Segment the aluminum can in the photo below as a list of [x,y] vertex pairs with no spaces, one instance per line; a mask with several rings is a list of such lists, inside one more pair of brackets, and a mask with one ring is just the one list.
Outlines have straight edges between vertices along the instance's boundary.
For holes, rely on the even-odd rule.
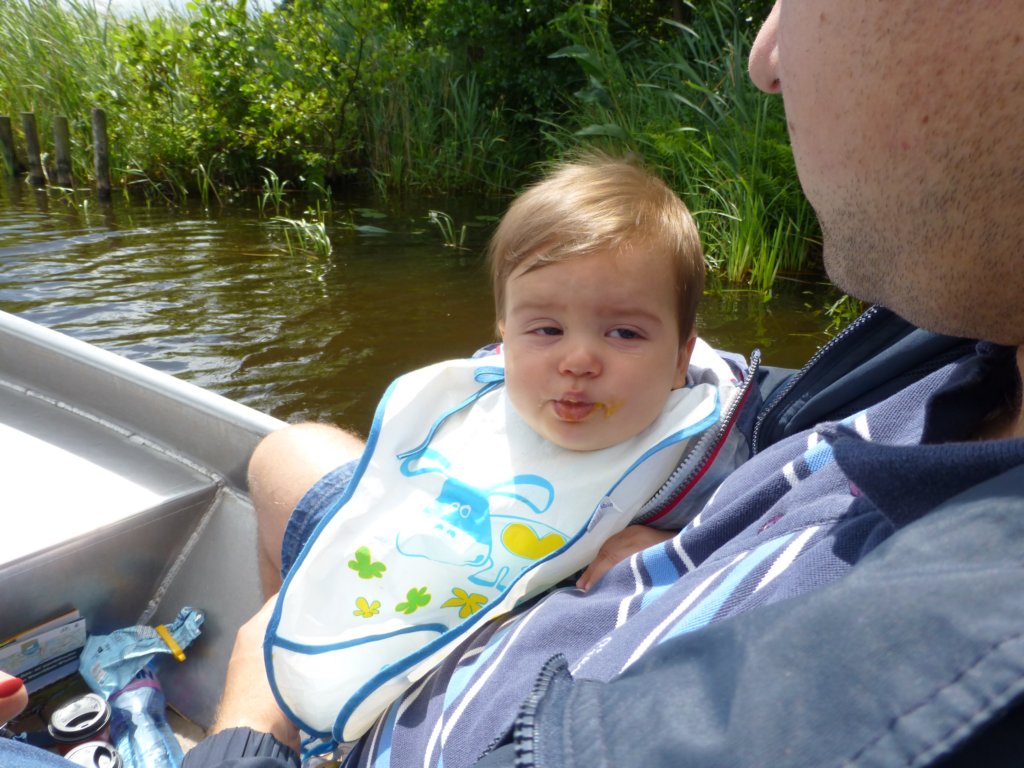
[[58,750],[61,754],[65,755],[78,745],[93,741],[109,742],[109,728],[111,716],[111,708],[107,701],[100,695],[93,693],[86,693],[78,696],[62,704],[54,710],[49,719],[48,731],[57,744]]
[[123,768],[123,762],[119,754],[113,745],[104,741],[90,741],[75,747],[65,755],[65,759],[76,765],[88,768]]

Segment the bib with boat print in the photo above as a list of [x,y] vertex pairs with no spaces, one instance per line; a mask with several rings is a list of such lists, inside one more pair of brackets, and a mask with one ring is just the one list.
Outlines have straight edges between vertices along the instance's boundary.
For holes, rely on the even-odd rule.
[[718,390],[706,383],[673,391],[660,417],[638,436],[603,450],[584,452],[565,450],[540,437],[516,414],[505,393],[501,355],[437,364],[399,378],[389,388],[377,410],[363,457],[343,498],[314,531],[284,583],[268,628],[265,656],[272,687],[282,708],[303,730],[322,743],[350,741],[364,733],[392,700],[439,663],[469,629],[555,584],[589,564],[605,539],[625,526],[668,477],[689,440],[717,422],[719,415]]

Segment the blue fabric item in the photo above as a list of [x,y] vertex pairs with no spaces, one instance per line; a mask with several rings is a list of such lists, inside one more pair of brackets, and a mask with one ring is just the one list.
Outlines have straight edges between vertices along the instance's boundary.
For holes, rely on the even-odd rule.
[[358,465],[359,460],[353,460],[336,468],[323,477],[303,495],[290,517],[286,526],[282,542],[282,578],[286,577],[305,544],[328,510],[332,508],[345,492]]
[[883,307],[873,306],[824,347],[800,370],[781,383],[767,372],[768,387],[764,390],[766,405],[762,410],[755,427],[752,448],[755,453],[782,439],[812,427],[824,421],[844,418],[888,397],[945,365],[971,353],[974,341],[932,333],[916,328]]
[[76,768],[75,764],[55,754],[33,746],[8,738],[0,738],[0,765],[4,768]]
[[187,753],[183,762],[181,768],[299,768],[300,762],[294,750],[284,745],[271,735],[254,731],[248,728],[231,728],[217,733],[205,739]]

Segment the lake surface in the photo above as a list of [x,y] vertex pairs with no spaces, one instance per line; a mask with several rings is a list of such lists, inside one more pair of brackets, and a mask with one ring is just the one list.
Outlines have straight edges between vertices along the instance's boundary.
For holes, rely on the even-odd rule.
[[[493,339],[493,303],[481,252],[505,201],[420,199],[393,204],[332,199],[324,221],[334,252],[327,258],[289,249],[281,224],[273,222],[272,206],[262,216],[255,196],[220,207],[147,205],[118,198],[105,207],[85,193],[37,192],[20,183],[0,183],[0,308],[165,371],[288,421],[328,420],[365,433],[380,395],[391,380],[405,371],[447,358],[465,356]],[[760,346],[766,363],[797,367],[826,340],[825,291],[821,286],[782,284],[782,292],[766,305],[759,294],[746,291],[710,291],[699,315],[700,334],[713,345],[746,354]],[[443,210],[468,231],[464,251],[446,246],[439,228],[429,220],[429,210]],[[326,208],[328,201],[295,200],[280,215],[300,219],[306,206]]]

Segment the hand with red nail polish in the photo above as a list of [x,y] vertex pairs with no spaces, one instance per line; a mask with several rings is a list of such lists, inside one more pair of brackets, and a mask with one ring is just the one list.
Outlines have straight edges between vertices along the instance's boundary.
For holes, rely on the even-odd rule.
[[28,703],[28,693],[25,688],[23,681],[19,678],[0,672],[0,724],[6,723],[22,712]]

